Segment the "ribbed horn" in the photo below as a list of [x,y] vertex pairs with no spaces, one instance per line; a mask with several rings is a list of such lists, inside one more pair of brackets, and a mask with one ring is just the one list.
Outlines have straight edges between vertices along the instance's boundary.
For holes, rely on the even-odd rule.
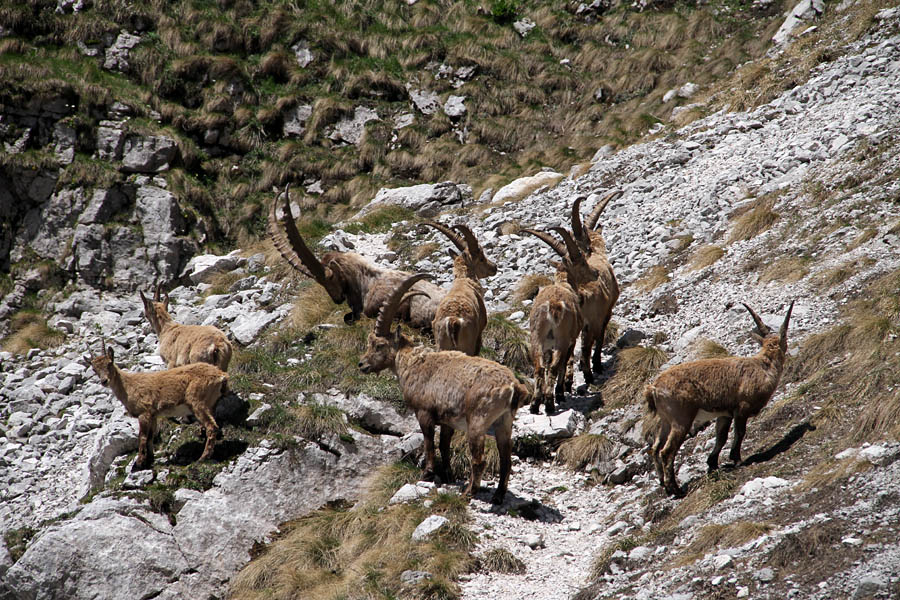
[[429,279],[431,276],[425,273],[420,273],[411,276],[399,284],[388,299],[382,306],[375,323],[375,334],[382,337],[387,337],[390,333],[391,324],[405,294],[415,283],[424,279]]
[[571,229],[576,240],[585,247],[589,246],[589,240],[586,234],[581,220],[580,211],[581,204],[584,199],[586,199],[586,196],[578,196],[575,200],[572,206],[571,213]]
[[780,329],[780,338],[783,344],[786,340],[788,326],[794,304],[793,300],[790,305],[786,315],[783,323]]
[[104,338],[101,338],[101,349],[102,355],[106,356],[107,354],[107,349]]
[[[290,184],[286,185],[285,191],[276,198],[271,207],[267,227],[268,232],[276,248],[285,260],[301,273],[313,279],[328,289],[326,270],[304,242],[294,222],[290,207],[289,192]],[[284,199],[283,214],[281,219],[277,219],[276,208],[279,200],[283,195]]]
[[161,289],[161,284],[157,283],[155,287],[154,296],[154,302],[158,302],[160,301]]
[[542,240],[558,253],[557,254],[563,258],[567,258],[568,254],[564,245],[564,244],[546,232],[530,229],[522,229],[521,231],[535,236]]
[[565,242],[568,254],[570,260],[584,260],[584,255],[581,249],[578,245],[570,232],[564,228],[556,226],[550,229],[559,233]]
[[427,221],[422,224],[428,226],[429,226],[444,234],[457,248],[461,252],[465,252],[467,248],[464,239],[449,227],[440,223],[431,221]]
[[477,239],[469,227],[463,224],[454,225],[455,230],[461,233],[470,251],[470,254],[474,252],[480,247]]
[[742,304],[748,311],[751,315],[757,326],[757,328],[761,336],[765,337],[769,335],[771,332],[770,328],[766,325],[753,309],[747,304],[742,302]]
[[601,214],[609,203],[613,200],[621,196],[624,192],[621,190],[613,190],[604,196],[592,210],[586,221],[587,227],[591,230],[595,230]]

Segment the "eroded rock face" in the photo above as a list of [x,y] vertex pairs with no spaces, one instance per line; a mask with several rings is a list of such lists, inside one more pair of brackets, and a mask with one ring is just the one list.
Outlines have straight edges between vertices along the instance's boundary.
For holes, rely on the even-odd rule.
[[358,219],[379,207],[385,205],[399,205],[417,212],[420,216],[429,217],[435,215],[441,209],[451,205],[462,204],[471,200],[472,196],[471,186],[448,181],[434,184],[422,184],[413,186],[397,188],[382,188],[371,202],[351,219]]

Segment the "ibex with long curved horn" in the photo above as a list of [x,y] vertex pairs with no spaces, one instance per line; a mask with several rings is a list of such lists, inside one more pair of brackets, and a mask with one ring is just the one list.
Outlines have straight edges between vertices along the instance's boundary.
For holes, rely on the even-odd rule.
[[[362,373],[375,373],[390,368],[398,378],[404,401],[414,410],[425,439],[425,477],[434,477],[435,459],[434,435],[436,426],[440,425],[440,444],[442,467],[439,474],[444,481],[449,480],[450,444],[454,428],[466,431],[471,461],[471,477],[464,493],[470,497],[478,490],[484,466],[484,437],[493,424],[500,460],[500,478],[491,502],[501,503],[505,495],[511,468],[511,440],[513,419],[519,404],[527,400],[528,391],[508,368],[487,359],[466,355],[457,351],[436,351],[420,346],[414,346],[412,341],[398,330],[391,332],[391,324],[408,290],[428,275],[420,274],[406,279],[396,288],[379,313],[373,331],[369,334],[367,348],[359,363]],[[412,291],[410,296],[421,292]]]
[[484,291],[478,279],[495,275],[497,271],[496,265],[487,258],[472,231],[466,225],[456,225],[453,229],[436,222],[423,223],[437,230],[446,236],[456,247],[459,253],[449,252],[453,259],[454,280],[449,291],[439,303],[432,325],[436,345],[439,350],[457,350],[473,356],[479,355],[482,342],[482,333],[487,323],[487,310],[483,299]]
[[[565,389],[572,390],[572,374],[569,365],[578,337],[584,326],[584,319],[582,315],[582,288],[596,281],[599,272],[588,263],[585,255],[567,230],[557,227],[552,229],[562,235],[564,244],[546,232],[524,228],[523,232],[536,236],[550,246],[562,259],[557,265],[556,282],[540,289],[533,303],[529,318],[531,351],[535,374],[535,391],[531,408],[531,413],[538,413],[543,402],[548,415],[556,410],[554,400],[562,401]],[[553,394],[549,393],[552,379],[556,381]]]
[[594,208],[583,226],[580,215],[580,206],[585,197],[578,197],[573,204],[571,214],[571,224],[573,236],[579,246],[587,255],[587,261],[598,273],[598,278],[594,283],[583,286],[582,299],[582,312],[584,319],[584,329],[582,333],[581,367],[586,383],[593,383],[593,371],[602,371],[602,361],[601,352],[607,327],[620,292],[616,278],[608,259],[605,242],[599,222],[599,217],[610,201],[622,195],[621,191],[616,190],[606,194]]
[[176,367],[194,363],[202,362],[214,365],[223,371],[226,371],[233,353],[232,345],[222,331],[213,326],[187,325],[176,323],[168,312],[169,302],[168,293],[161,299],[161,286],[157,284],[152,301],[139,292],[143,305],[143,311],[159,341],[159,353],[170,369]]
[[[296,226],[291,214],[288,185],[280,196],[284,198],[282,218],[278,218],[276,212],[278,197],[272,205],[268,221],[268,232],[275,246],[288,263],[298,271],[322,285],[336,304],[347,303],[352,311],[344,316],[345,323],[353,323],[362,313],[371,318],[376,317],[381,306],[400,282],[409,277],[410,273],[378,267],[360,255],[352,252],[325,252],[320,261],[305,243]],[[411,299],[401,312],[401,317],[415,327],[425,329],[430,328],[438,305],[446,291],[431,282],[422,281],[417,285],[416,290],[423,293]]]
[[677,496],[684,495],[675,477],[674,462],[676,454],[696,419],[704,423],[716,417],[716,442],[707,462],[710,473],[718,468],[718,456],[727,439],[730,426],[734,422],[734,439],[729,458],[738,466],[741,462],[741,444],[745,434],[747,420],[760,412],[772,397],[778,385],[784,364],[787,347],[787,331],[793,305],[792,301],[778,334],[774,333],[748,305],[744,304],[758,327],[752,335],[763,346],[755,356],[698,360],[674,366],[661,373],[654,381],[646,386],[644,394],[649,411],[658,417],[658,428],[650,453],[662,485],[668,493]]

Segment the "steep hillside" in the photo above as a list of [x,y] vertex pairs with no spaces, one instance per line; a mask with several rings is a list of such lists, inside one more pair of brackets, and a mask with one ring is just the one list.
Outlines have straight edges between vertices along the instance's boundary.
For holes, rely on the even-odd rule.
[[[519,230],[568,224],[568,210],[577,195],[587,195],[585,211],[612,188],[624,191],[603,213],[603,231],[622,290],[599,381],[586,387],[580,377],[554,417],[518,413],[510,494],[501,507],[488,504],[493,481],[467,507],[455,486],[417,482],[422,439],[391,374],[362,376],[357,366],[372,320],[349,324],[321,287],[291,272],[269,244],[253,242],[233,254],[188,258],[226,233],[257,232],[274,184],[301,182],[297,173],[260,182],[267,160],[281,168],[325,150],[361,153],[379,122],[367,123],[361,143],[332,148],[323,133],[344,115],[308,122],[311,138],[264,140],[255,149],[196,142],[184,125],[223,96],[226,70],[201,76],[160,104],[153,100],[139,71],[111,74],[62,44],[99,39],[95,23],[126,23],[143,37],[130,57],[162,50],[169,75],[198,55],[205,70],[230,59],[246,75],[241,94],[274,85],[270,99],[240,97],[242,102],[274,106],[287,89],[345,92],[315,56],[330,48],[329,70],[364,47],[371,58],[381,43],[396,56],[413,57],[415,35],[395,32],[418,26],[449,53],[458,39],[439,28],[478,23],[493,51],[505,40],[548,52],[561,43],[551,23],[599,32],[614,19],[722,18],[770,9],[722,6],[651,8],[639,14],[616,6],[603,15],[574,10],[543,21],[538,5],[444,6],[422,2],[395,7],[402,17],[385,23],[387,10],[347,12],[330,4],[276,7],[284,13],[318,19],[346,35],[316,46],[310,28],[263,27],[279,13],[248,5],[110,5],[51,12],[36,3],[3,8],[3,68],[16,75],[0,93],[25,110],[0,124],[20,149],[4,154],[0,204],[13,218],[13,276],[0,309],[12,334],[0,358],[0,598],[187,598],[766,598],[892,598],[900,592],[897,500],[900,496],[898,290],[900,286],[900,161],[894,149],[900,136],[900,9],[877,2],[830,4],[813,30],[726,75],[703,81],[693,70],[653,88],[660,92],[688,80],[703,83],[688,107],[629,145],[638,128],[602,152],[578,151],[557,164],[536,120],[566,113],[545,81],[533,112],[519,115],[536,136],[534,164],[522,150],[470,167],[486,177],[548,163],[567,173],[518,183],[489,200],[473,202],[465,185],[430,185],[391,192],[407,206],[371,206],[355,217],[325,208],[299,218],[301,234],[324,249],[354,249],[382,266],[429,271],[444,286],[451,279],[445,239],[417,227],[423,205],[441,221],[469,223],[500,271],[484,281],[490,317],[483,353],[529,376],[525,327],[536,286],[551,269],[552,250]],[[794,301],[785,374],[773,401],[748,426],[742,466],[705,474],[714,432],[706,427],[685,443],[676,461],[685,499],[665,496],[644,451],[641,388],[662,368],[701,356],[749,355],[756,351],[743,301],[775,327]],[[125,368],[144,371],[163,366],[136,292],[164,273],[172,277],[173,313],[178,322],[219,325],[238,345],[229,373],[234,393],[220,406],[223,434],[213,461],[197,463],[202,445],[194,424],[163,422],[153,469],[130,472],[138,440],[136,423],[92,373],[85,358],[105,339]],[[317,80],[292,63],[282,82],[253,75],[276,45],[294,61],[307,39]],[[83,113],[76,97],[132,89],[134,105]],[[120,154],[101,160],[96,147],[61,144],[67,122],[77,139],[82,115],[90,145],[101,128]],[[354,98],[384,119],[408,99]],[[650,93],[605,107],[611,115],[631,102],[673,107]],[[454,474],[461,482],[467,467],[463,442],[453,447]],[[233,136],[260,114],[239,126],[239,104],[218,131]],[[59,97],[54,70],[83,73]],[[583,86],[597,85],[581,63],[563,71]],[[238,198],[256,209],[220,228]],[[512,33],[512,23],[528,14],[538,25],[527,36]],[[446,55],[399,66],[398,81],[433,59],[451,65]],[[228,193],[212,162],[246,186]],[[762,52],[769,44],[738,37],[728,43]],[[370,200],[376,186],[407,179],[390,173],[357,199]],[[350,40],[367,14],[367,46]],[[458,88],[476,96],[477,73]],[[418,156],[440,141],[423,134]],[[56,162],[69,147],[73,161],[59,171]],[[448,175],[477,189],[476,175]],[[510,60],[537,60],[529,53],[499,54]],[[69,38],[72,23],[84,24],[83,38]],[[69,263],[56,257],[74,239]],[[345,218],[337,230],[322,218]]]

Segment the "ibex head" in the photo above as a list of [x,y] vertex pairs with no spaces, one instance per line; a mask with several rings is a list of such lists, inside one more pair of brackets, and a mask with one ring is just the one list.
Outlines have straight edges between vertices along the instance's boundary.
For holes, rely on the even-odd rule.
[[778,333],[774,333],[762,320],[748,304],[742,303],[744,307],[748,310],[756,325],[756,330],[751,332],[752,337],[768,352],[775,353],[780,352],[782,356],[787,350],[787,334],[788,326],[794,304],[792,300],[784,320]]
[[596,279],[599,275],[598,271],[589,264],[584,253],[569,231],[560,227],[550,228],[562,236],[564,243],[562,243],[547,232],[530,229],[523,229],[522,231],[537,237],[549,245],[562,259],[556,268],[566,273],[569,283],[574,287]]
[[97,375],[102,385],[107,385],[110,377],[110,374],[114,367],[114,352],[112,348],[105,345],[105,340],[101,340],[102,346],[101,355],[90,358],[91,365],[94,371]]
[[579,196],[573,203],[571,214],[571,226],[573,235],[575,239],[584,252],[590,252],[592,244],[591,233],[595,231],[602,232],[602,227],[599,223],[600,216],[609,203],[623,194],[622,190],[613,190],[605,195],[592,210],[583,226],[580,214],[580,208],[582,201],[586,199],[586,196]]
[[456,247],[459,251],[459,255],[450,250],[451,257],[461,256],[465,263],[469,276],[479,279],[492,276],[497,273],[497,265],[487,258],[473,232],[465,225],[455,225],[452,229],[440,223],[429,221],[424,224],[437,230],[446,236]]
[[381,308],[372,331],[368,337],[367,348],[358,365],[362,373],[366,374],[379,372],[384,369],[393,367],[397,350],[403,345],[411,343],[401,332],[399,326],[392,335],[391,325],[402,303],[415,295],[428,295],[421,292],[407,293],[416,282],[430,278],[429,274],[415,274],[401,282]]
[[153,300],[149,300],[140,290],[139,294],[143,304],[143,311],[145,316],[149,321],[154,332],[159,334],[163,323],[171,319],[168,310],[170,300],[167,293],[162,294],[163,298],[161,299],[161,294],[162,284],[157,284],[155,288]]
[[[270,210],[267,228],[274,245],[287,262],[302,274],[313,279],[325,288],[329,295],[336,304],[344,302],[348,286],[348,282],[338,263],[332,260],[339,252],[329,252],[324,255],[324,261],[320,262],[311,250],[307,247],[294,222],[290,206],[289,183],[284,192],[277,197]],[[276,209],[280,198],[283,198],[283,213],[281,218],[277,218]]]

